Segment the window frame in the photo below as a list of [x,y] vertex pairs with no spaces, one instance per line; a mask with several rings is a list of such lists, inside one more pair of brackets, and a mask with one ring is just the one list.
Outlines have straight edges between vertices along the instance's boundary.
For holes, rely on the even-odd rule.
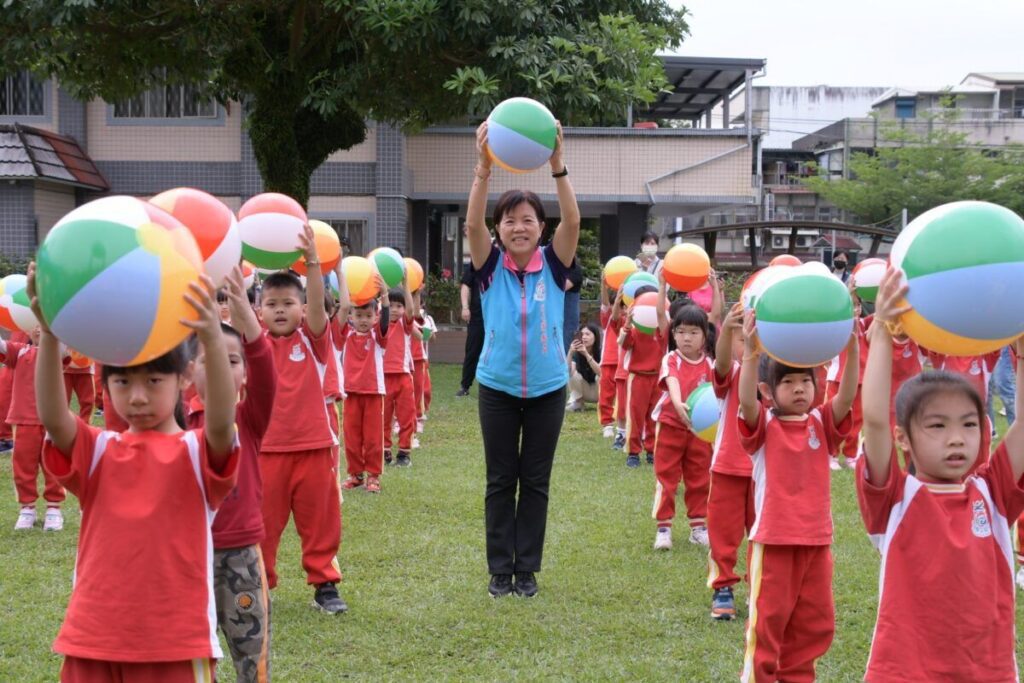
[[[0,123],[17,123],[40,124],[53,123],[53,82],[51,78],[39,79],[26,69],[18,69],[17,72],[26,74],[29,79],[33,79],[41,84],[43,112],[42,114],[0,114]],[[12,72],[4,75],[0,82],[0,87],[6,88],[7,80],[16,74]]]
[[[226,109],[214,99],[210,98],[213,108],[213,115],[184,115],[188,84],[167,85],[153,87],[139,93],[135,97],[116,102],[107,102],[107,126],[168,126],[172,127],[219,126],[225,125]],[[122,116],[117,114],[117,108],[123,103],[130,109],[135,99],[141,98],[145,114],[149,114],[155,98],[162,97],[165,103],[168,89],[175,89],[179,94],[179,114],[175,116],[134,116],[130,115]]]

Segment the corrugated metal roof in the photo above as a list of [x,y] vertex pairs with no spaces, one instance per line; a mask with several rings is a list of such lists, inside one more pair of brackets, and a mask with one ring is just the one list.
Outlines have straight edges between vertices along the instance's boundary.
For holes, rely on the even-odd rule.
[[766,61],[762,59],[707,58],[680,56],[662,56],[666,77],[672,86],[672,92],[661,94],[647,109],[637,108],[637,115],[646,119],[698,119],[739,86],[744,84],[747,70],[755,72],[764,68]]
[[68,183],[94,190],[105,191],[109,189],[109,185],[90,158],[85,153],[74,139],[48,131],[18,124],[0,126],[0,178],[36,178]]

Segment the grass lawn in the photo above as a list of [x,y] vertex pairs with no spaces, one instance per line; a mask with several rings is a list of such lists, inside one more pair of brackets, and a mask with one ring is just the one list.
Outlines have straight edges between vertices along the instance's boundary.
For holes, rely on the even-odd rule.
[[[594,411],[566,416],[553,475],[544,571],[539,575],[540,593],[534,600],[488,598],[483,528],[484,463],[474,398],[456,399],[458,367],[434,367],[434,405],[412,469],[385,472],[381,496],[352,491],[343,504],[344,539],[339,558],[346,578],[340,590],[351,608],[348,614],[331,618],[310,609],[312,590],[305,585],[295,530],[287,529],[279,556],[281,581],[273,596],[272,675],[281,681],[392,680],[621,680],[711,681],[736,680],[742,663],[744,622],[716,623],[708,619],[710,592],[704,587],[706,550],[686,543],[685,524],[677,529],[675,550],[658,555],[651,549],[655,528],[650,513],[655,482],[650,465],[632,471],[600,435]],[[61,622],[70,588],[79,521],[76,501],[68,500],[66,529],[58,534],[12,531],[18,506],[9,485],[0,511],[0,681],[56,681],[61,659],[49,649]],[[836,639],[817,669],[822,681],[856,681],[863,676],[876,609],[878,561],[860,522],[850,470],[834,474]],[[162,610],[161,586],[153,584],[151,602],[139,610]],[[0,457],[1,477],[11,482],[10,457]],[[226,659],[218,668],[222,680],[233,680],[233,670]],[[746,588],[741,586],[736,594],[745,617]],[[1018,606],[1018,631],[1024,624],[1024,613]]]

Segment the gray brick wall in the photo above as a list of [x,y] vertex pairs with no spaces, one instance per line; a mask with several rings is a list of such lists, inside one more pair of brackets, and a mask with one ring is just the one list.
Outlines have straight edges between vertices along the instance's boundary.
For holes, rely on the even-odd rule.
[[405,165],[406,139],[400,130],[388,124],[379,123],[377,127],[376,144],[376,210],[377,246],[389,246],[408,251],[409,202],[407,198]]
[[32,254],[37,246],[37,235],[34,211],[34,189],[31,181],[18,181],[0,185],[0,254],[11,257],[22,257]]
[[311,194],[318,195],[375,195],[376,181],[376,164],[372,162],[329,162],[322,164],[311,176]]
[[239,192],[243,203],[252,196],[263,192],[263,182],[256,161],[250,137],[243,120],[243,124],[241,128],[241,159],[239,171]]
[[96,164],[110,184],[112,193],[148,195],[155,194],[174,187],[192,186],[217,195],[240,195],[240,164],[235,162],[119,161],[97,161]]
[[59,133],[72,137],[85,149],[87,144],[85,103],[73,98],[62,88],[58,88],[58,106],[59,110],[58,121]]

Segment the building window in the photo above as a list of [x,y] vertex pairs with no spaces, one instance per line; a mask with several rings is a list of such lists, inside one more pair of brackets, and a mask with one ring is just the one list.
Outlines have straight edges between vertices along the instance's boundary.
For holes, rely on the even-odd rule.
[[196,87],[189,85],[165,85],[155,87],[126,100],[116,102],[113,106],[113,118],[123,119],[211,119],[217,117],[217,106],[215,100],[201,97]]
[[26,70],[22,70],[9,75],[5,76],[0,84],[0,116],[43,116],[45,112],[44,81],[38,79]]
[[343,251],[345,256],[352,255],[362,255],[368,252],[366,248],[368,239],[367,231],[368,223],[366,219],[321,219],[335,229],[343,243]]
[[895,105],[895,117],[903,119],[912,118],[916,118],[916,99],[911,97],[902,97],[900,98],[896,98]]

